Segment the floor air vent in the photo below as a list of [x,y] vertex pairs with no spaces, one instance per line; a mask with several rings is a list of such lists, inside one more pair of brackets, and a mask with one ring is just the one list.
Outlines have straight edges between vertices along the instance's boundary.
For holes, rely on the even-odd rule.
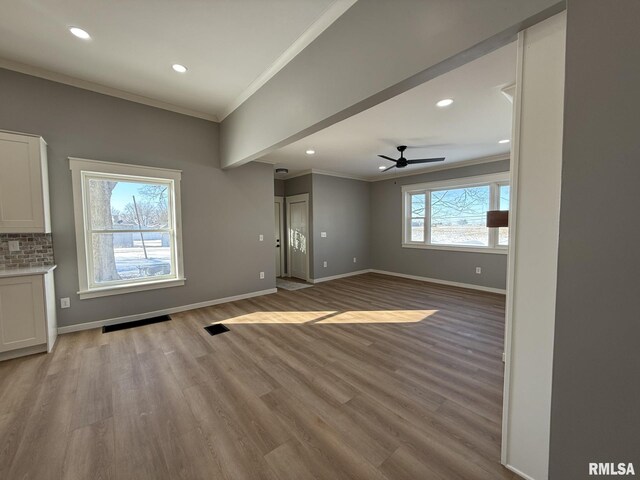
[[220,323],[219,324],[215,324],[204,327],[205,330],[212,336],[223,333],[227,332],[230,330],[226,326]]
[[112,325],[103,326],[102,333],[107,333],[126,329],[135,328],[141,326],[167,321],[171,320],[171,317],[167,315],[164,315],[147,319],[121,323]]

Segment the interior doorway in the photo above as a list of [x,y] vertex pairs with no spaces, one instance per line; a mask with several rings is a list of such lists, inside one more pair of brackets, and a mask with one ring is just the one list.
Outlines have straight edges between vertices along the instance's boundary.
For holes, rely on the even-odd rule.
[[309,249],[310,245],[309,226],[309,210],[308,206],[309,198],[308,194],[302,194],[286,198],[286,204],[287,244],[287,267],[289,276],[307,281],[309,281]]
[[276,277],[280,277],[284,276],[286,271],[284,264],[283,243],[282,241],[284,237],[284,197],[276,196],[274,201],[275,241],[275,253]]

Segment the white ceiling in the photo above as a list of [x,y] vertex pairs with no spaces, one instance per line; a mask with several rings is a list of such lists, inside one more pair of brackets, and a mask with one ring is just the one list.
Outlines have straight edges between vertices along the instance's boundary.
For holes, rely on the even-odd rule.
[[[0,65],[59,80],[47,73],[51,72],[90,82],[157,101],[205,117],[222,118],[296,54],[351,5],[354,0],[132,0],[13,0],[2,2],[0,13],[0,58],[5,59]],[[77,26],[89,32],[92,37],[91,41],[83,41],[69,34],[68,26]],[[182,76],[171,69],[173,62],[188,66],[189,71]],[[30,71],[19,64],[44,69]]]
[[[385,102],[267,155],[258,160],[289,169],[289,177],[310,169],[373,180],[414,172],[425,171],[459,162],[508,154],[510,144],[499,144],[498,140],[511,138],[512,105],[500,90],[515,82],[516,44],[512,43],[487,55],[412,89]],[[378,158],[378,153],[397,158],[396,146],[405,144],[409,147],[405,153],[406,158],[446,157],[446,161],[430,164],[409,166],[400,170],[394,169],[382,174],[377,168],[382,165],[391,166],[391,162]],[[445,98],[453,98],[455,103],[445,108],[437,108],[435,102]],[[316,154],[311,156],[304,153],[308,149],[316,150]]]

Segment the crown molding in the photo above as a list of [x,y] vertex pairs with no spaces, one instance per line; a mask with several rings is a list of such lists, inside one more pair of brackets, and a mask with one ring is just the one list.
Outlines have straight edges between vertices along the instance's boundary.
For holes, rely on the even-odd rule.
[[[385,176],[384,178],[376,177],[366,177],[331,171],[315,169],[307,169],[280,177],[275,177],[282,180],[286,180],[310,174],[315,174],[370,182],[374,182],[390,180],[398,178],[420,175],[445,170],[449,170],[505,160],[510,160],[510,154],[499,155],[457,162],[446,166],[431,167],[417,171],[413,171],[410,173],[398,174],[391,176]],[[262,163],[270,163],[268,162],[259,162]]]
[[315,169],[306,169],[296,173],[288,174],[283,176],[279,179],[286,180],[311,174],[330,176],[354,180],[365,181],[372,181],[365,177],[353,175],[337,172]]
[[144,96],[136,94],[90,81],[77,78],[38,67],[0,58],[0,68],[11,70],[87,90],[170,111],[215,122],[220,122],[246,101],[311,43],[352,6],[356,3],[357,0],[335,0],[288,48],[237,97],[218,115],[193,110]]
[[237,97],[225,108],[219,117],[221,122],[222,121],[256,92],[283,68],[301,52],[352,6],[356,3],[357,0],[335,0],[310,27],[306,30],[263,72]]
[[396,174],[392,176],[386,176],[382,178],[377,177],[373,178],[370,177],[368,181],[373,182],[389,180],[411,176],[421,175],[438,171],[462,168],[470,166],[496,162],[510,159],[510,154],[502,154],[493,156],[485,157],[452,163],[452,164],[426,168],[416,171],[409,172],[401,174]]
[[215,122],[219,121],[217,116],[206,113],[193,110],[115,88],[110,87],[97,83],[80,79],[38,67],[24,64],[6,59],[0,58],[0,68],[14,71],[75,87],[145,105],[181,114]]
[[509,100],[509,102],[513,104],[515,95],[516,87],[516,85],[517,84],[513,83],[501,89],[501,93]]
[[[312,169],[305,169],[307,170],[298,171],[300,172],[285,175],[281,177],[279,177],[279,179],[286,180],[307,175],[312,173]],[[274,169],[274,173],[275,175],[275,171]]]
[[366,177],[348,174],[337,172],[323,170],[315,169],[311,169],[311,173],[320,175],[331,176],[355,180],[366,181],[370,181],[370,179]]

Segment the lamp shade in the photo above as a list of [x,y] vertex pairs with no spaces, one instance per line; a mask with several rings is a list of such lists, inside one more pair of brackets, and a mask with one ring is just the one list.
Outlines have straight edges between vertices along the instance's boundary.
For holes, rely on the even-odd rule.
[[486,226],[490,228],[504,227],[508,227],[509,210],[494,210],[492,211],[487,211]]

